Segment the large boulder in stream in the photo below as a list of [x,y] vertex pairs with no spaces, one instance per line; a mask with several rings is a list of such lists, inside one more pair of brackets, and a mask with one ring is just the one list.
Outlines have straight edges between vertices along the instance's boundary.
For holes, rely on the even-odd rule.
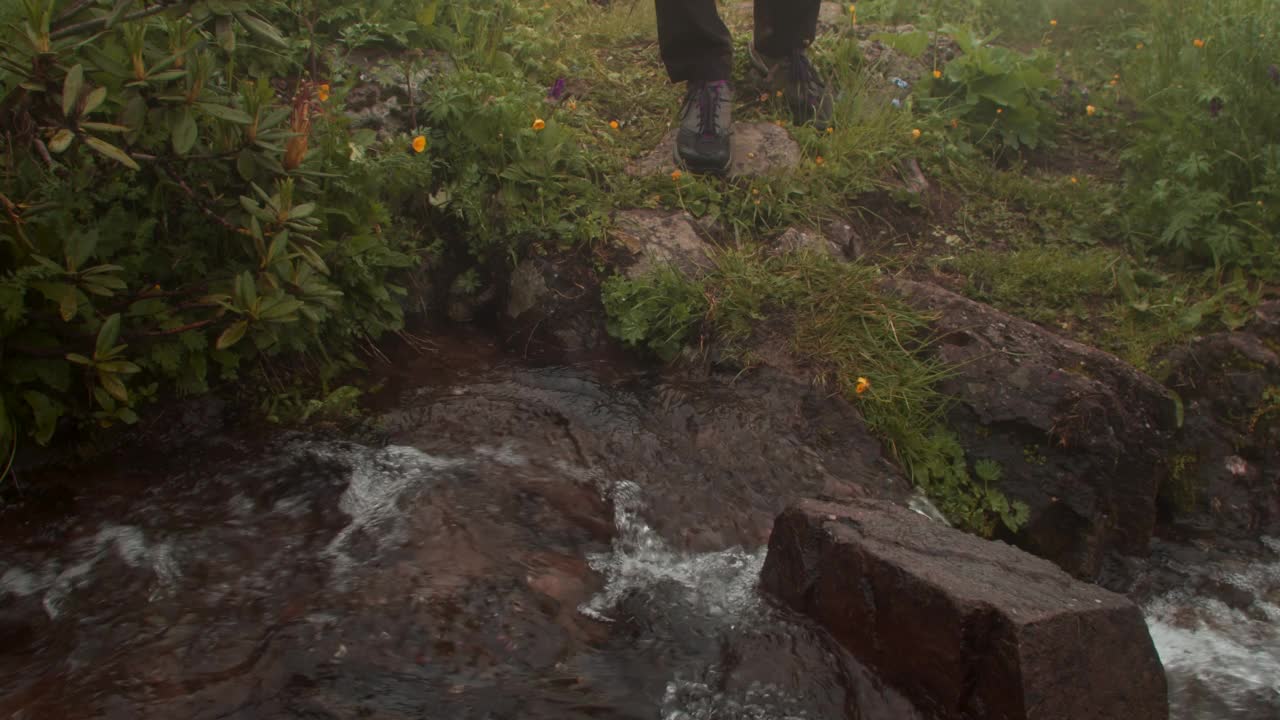
[[1076,576],[1095,580],[1111,555],[1145,556],[1156,523],[1158,492],[1167,475],[1166,451],[1177,424],[1174,400],[1160,383],[1108,353],[1068,340],[1038,326],[927,283],[897,280],[886,284],[915,308],[935,315],[933,352],[951,369],[939,390],[955,400],[947,418],[972,460],[989,459],[1002,466],[1001,489],[1012,499],[1024,502],[1032,509],[1028,524],[1012,540],[1030,552],[1053,561]]
[[1070,577],[1052,564],[1003,543],[981,540],[884,501],[860,500],[848,505],[804,500],[783,513],[775,523],[761,580],[764,590],[825,627],[846,648],[926,710],[941,718],[1068,720],[1163,720],[1169,716],[1165,675],[1140,610],[1126,598]]

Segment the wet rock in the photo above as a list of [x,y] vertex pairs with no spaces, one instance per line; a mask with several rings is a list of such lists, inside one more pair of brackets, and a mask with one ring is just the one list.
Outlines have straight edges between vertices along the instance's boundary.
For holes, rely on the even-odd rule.
[[[763,175],[788,171],[799,166],[801,157],[800,147],[785,129],[770,123],[735,123],[733,128],[732,151],[732,161],[729,171],[730,177]],[[673,128],[656,148],[627,167],[627,173],[634,176],[670,173],[677,169],[674,156],[677,131]]]
[[938,389],[956,400],[947,420],[973,460],[988,459],[999,463],[1004,473],[1000,488],[1012,499],[1026,502],[1031,509],[1030,521],[1014,539],[1024,549],[1053,561],[1075,575],[1094,580],[1109,553],[1144,555],[1156,524],[1156,495],[1166,474],[1165,452],[1176,421],[1174,402],[1158,382],[1109,354],[1050,333],[1040,327],[930,284],[895,280],[887,284],[913,306],[936,316],[934,352],[953,371]]
[[471,286],[473,279],[466,274],[457,277],[450,286],[447,309],[447,315],[451,321],[459,323],[466,323],[474,320],[478,312],[496,298],[496,289],[492,286],[477,288]]
[[1049,563],[1001,543],[986,541],[937,524],[901,507],[868,500],[845,506],[805,500],[781,514],[775,525],[761,579],[763,589],[826,627],[852,653],[923,706],[947,718],[1068,720],[1114,718],[1163,720],[1169,716],[1165,675],[1139,609],[1124,597],[1075,580]]
[[1253,542],[1261,535],[1280,534],[1280,393],[1280,356],[1260,333],[1270,334],[1270,307],[1259,310],[1259,320],[1244,331],[1219,333],[1198,338],[1170,353],[1163,362],[1170,372],[1167,383],[1184,402],[1185,423],[1167,458],[1171,479],[1161,491],[1161,510],[1173,535],[1212,536],[1220,542],[1240,541]]
[[578,256],[571,254],[531,257],[522,261],[513,272],[507,287],[505,310],[501,319],[502,330],[509,347],[525,356],[557,357],[590,350],[599,346],[607,336],[605,321],[599,297],[599,281],[588,263]]
[[542,270],[537,262],[532,260],[524,260],[517,267],[510,278],[507,307],[507,316],[513,319],[517,319],[547,300],[551,294]]
[[634,261],[624,272],[629,277],[637,277],[664,266],[670,266],[686,274],[697,275],[711,268],[711,244],[704,240],[693,218],[688,213],[641,209],[624,211],[617,215],[614,239],[630,253]]

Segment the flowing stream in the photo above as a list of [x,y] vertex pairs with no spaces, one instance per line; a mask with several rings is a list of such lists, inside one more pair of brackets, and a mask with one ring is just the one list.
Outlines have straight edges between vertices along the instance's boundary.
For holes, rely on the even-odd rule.
[[[635,374],[586,369],[510,367],[483,356],[454,371],[433,370],[430,384],[392,383],[376,436],[357,440],[287,433],[264,441],[250,433],[222,432],[159,454],[156,462],[102,464],[66,504],[9,515],[0,534],[0,718],[533,718],[636,718],[674,720],[908,719],[923,716],[809,623],[770,604],[755,591],[772,516],[797,496],[850,496],[863,486],[906,501],[908,491],[863,439],[843,432],[850,420],[838,408],[776,379],[680,384]],[[1238,594],[1233,606],[1171,590],[1147,603],[1152,633],[1168,668],[1175,718],[1278,718],[1280,562],[1264,560],[1220,571]]]

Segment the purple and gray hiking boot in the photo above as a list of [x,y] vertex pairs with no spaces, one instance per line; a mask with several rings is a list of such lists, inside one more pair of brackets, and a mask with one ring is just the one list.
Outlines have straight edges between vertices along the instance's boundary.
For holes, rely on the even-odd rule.
[[757,69],[766,74],[766,84],[771,90],[781,91],[791,113],[795,124],[800,125],[811,123],[819,130],[825,130],[832,122],[833,100],[830,92],[802,48],[780,58],[763,55],[757,50],[753,41],[750,46],[750,57]]
[[689,82],[687,95],[683,106],[676,144],[676,162],[688,170],[697,173],[724,174],[731,164],[732,106],[732,93],[730,85],[726,80],[707,82]]

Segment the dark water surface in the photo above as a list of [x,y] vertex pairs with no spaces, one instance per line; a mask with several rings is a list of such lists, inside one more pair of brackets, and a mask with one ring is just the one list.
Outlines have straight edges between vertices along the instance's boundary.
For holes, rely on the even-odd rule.
[[[0,537],[0,718],[531,718],[662,718],[666,720],[905,719],[920,714],[806,622],[769,605],[754,589],[772,517],[790,500],[804,496],[847,497],[868,491],[905,500],[907,490],[839,405],[767,373],[737,382],[672,383],[613,369],[525,367],[475,353],[404,367],[381,399],[379,436],[358,441],[297,434],[263,438],[233,431],[175,449],[154,447],[155,464],[105,465],[76,480],[74,511],[8,513]],[[1268,708],[1280,669],[1276,637],[1277,564],[1246,567],[1255,602],[1230,618],[1196,598],[1161,595],[1149,603],[1153,632],[1170,668],[1179,717],[1245,717]]]

